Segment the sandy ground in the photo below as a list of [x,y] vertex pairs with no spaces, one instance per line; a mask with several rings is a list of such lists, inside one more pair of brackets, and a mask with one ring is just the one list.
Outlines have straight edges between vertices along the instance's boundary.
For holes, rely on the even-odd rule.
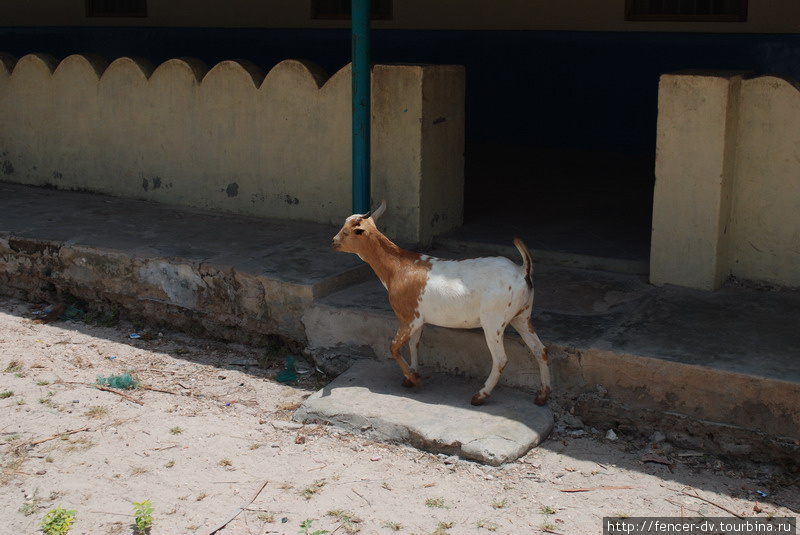
[[[285,363],[285,352],[210,341],[170,332],[157,333],[107,317],[36,324],[34,304],[0,297],[0,520],[2,534],[34,534],[47,510],[58,505],[78,511],[72,534],[132,534],[133,503],[149,499],[154,507],[152,534],[208,534],[239,512],[218,534],[312,533],[322,529],[332,533],[469,534],[601,533],[603,516],[795,516],[800,506],[799,477],[772,466],[735,463],[672,448],[669,444],[621,436],[611,441],[557,408],[557,431],[540,447],[514,463],[495,469],[398,445],[380,444],[324,426],[291,423],[292,410],[327,379],[312,370],[290,386],[273,380]],[[124,396],[92,387],[97,378],[130,372],[142,385]],[[300,525],[307,519],[313,522],[305,532]],[[132,331],[143,337],[130,339]]]

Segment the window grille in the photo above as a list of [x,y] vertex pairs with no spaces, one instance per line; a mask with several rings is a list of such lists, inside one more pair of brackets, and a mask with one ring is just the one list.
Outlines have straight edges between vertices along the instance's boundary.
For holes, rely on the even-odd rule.
[[147,17],[147,5],[146,0],[86,0],[86,17]]
[[625,20],[630,21],[689,21],[722,22],[745,22],[747,18],[747,0],[626,0],[625,7]]

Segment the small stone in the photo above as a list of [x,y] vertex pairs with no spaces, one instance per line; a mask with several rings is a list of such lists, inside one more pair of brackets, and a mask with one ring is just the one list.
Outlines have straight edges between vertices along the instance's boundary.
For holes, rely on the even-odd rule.
[[666,439],[666,435],[663,433],[659,431],[655,431],[651,436],[650,438],[651,442],[658,444],[664,442]]
[[613,429],[609,429],[606,434],[605,437],[607,440],[614,441],[618,439],[618,437],[616,433],[615,433]]
[[446,457],[443,462],[447,465],[456,464],[459,460],[458,456],[452,455],[447,457]]
[[567,429],[583,429],[584,425],[583,421],[579,418],[569,413],[565,413],[562,418],[563,423]]
[[379,461],[383,458],[381,457],[383,456],[377,455],[370,458],[370,461],[375,462]]

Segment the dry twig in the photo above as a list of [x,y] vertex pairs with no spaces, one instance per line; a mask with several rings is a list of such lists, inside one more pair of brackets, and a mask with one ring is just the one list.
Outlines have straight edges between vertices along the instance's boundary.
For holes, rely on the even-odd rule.
[[143,402],[133,397],[111,388],[106,387],[101,385],[91,385],[100,390],[113,393],[118,395],[129,401],[136,403],[140,405],[144,405]]
[[253,496],[248,502],[236,509],[236,511],[226,520],[216,528],[206,534],[208,535],[214,535],[223,529],[242,512],[248,508],[256,499],[266,486],[269,483],[266,480],[264,483]]
[[560,489],[560,492],[570,493],[581,492],[586,492],[598,490],[619,490],[634,489],[637,487],[629,486],[599,486],[597,487],[582,488]]
[[83,428],[68,431],[26,443],[21,444],[18,448],[25,446],[33,446],[52,440],[77,433],[91,430],[88,426]]
[[695,493],[696,494],[689,493],[685,491],[681,490],[681,494],[691,497],[699,499],[708,503],[740,519],[744,518],[743,516],[713,501],[706,498],[702,497]]

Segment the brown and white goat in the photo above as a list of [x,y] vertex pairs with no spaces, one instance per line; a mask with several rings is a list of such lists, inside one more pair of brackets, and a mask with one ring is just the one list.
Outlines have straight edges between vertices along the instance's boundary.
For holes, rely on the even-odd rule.
[[[390,346],[391,353],[401,368],[404,376],[403,386],[414,386],[421,380],[417,372],[418,349],[422,328],[425,323],[452,328],[482,328],[492,357],[492,369],[482,389],[472,396],[473,405],[481,405],[494,389],[507,362],[503,341],[505,328],[510,324],[515,328],[531,351],[540,371],[541,387],[535,399],[535,404],[544,405],[551,390],[546,348],[535,333],[531,318],[534,293],[532,282],[533,267],[530,254],[520,238],[513,241],[523,258],[522,267],[503,257],[487,257],[456,261],[435,258],[400,248],[379,231],[375,224],[386,208],[385,200],[374,212],[361,215],[356,214],[347,218],[342,228],[333,239],[332,247],[338,251],[354,253],[370,265],[388,292],[389,301],[401,324]],[[404,359],[400,350],[409,342],[411,366]]]

